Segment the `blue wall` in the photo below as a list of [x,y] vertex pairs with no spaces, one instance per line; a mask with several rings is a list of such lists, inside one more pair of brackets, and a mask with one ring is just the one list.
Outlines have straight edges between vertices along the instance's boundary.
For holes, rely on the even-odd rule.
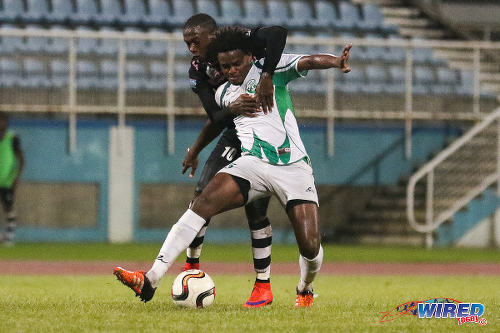
[[[323,122],[308,122],[301,126],[302,137],[313,164],[317,184],[349,184],[358,185],[395,184],[401,176],[409,174],[413,166],[427,160],[430,153],[441,150],[446,140],[459,134],[458,128],[450,128],[439,126],[420,126],[413,129],[413,157],[407,161],[404,152],[404,129],[402,125],[362,125],[356,124],[335,126],[335,156],[329,157],[327,153],[326,136],[326,128]],[[26,182],[86,182],[99,184],[100,193],[99,204],[99,221],[95,228],[44,229],[30,228],[19,228],[18,238],[22,240],[57,240],[102,241],[106,240],[107,227],[108,163],[109,128],[117,123],[107,120],[78,121],[77,135],[78,147],[77,152],[70,155],[68,151],[68,125],[66,121],[43,120],[21,120],[11,119],[11,127],[20,135],[27,162],[23,178]],[[175,154],[168,156],[165,121],[136,121],[127,123],[135,128],[135,183],[195,183],[197,178],[193,179],[181,174],[181,166],[186,148],[193,142],[205,121],[189,120],[176,120]],[[203,151],[200,157],[200,168],[210,153],[213,143]],[[138,194],[136,185],[135,194],[135,226],[137,226]]]
[[18,239],[29,241],[52,241],[56,240],[77,241],[105,241],[107,237],[107,209],[108,187],[108,160],[109,130],[110,122],[96,121],[86,121],[78,122],[77,131],[78,150],[73,154],[69,154],[68,140],[69,136],[68,129],[68,123],[64,121],[44,120],[15,121],[11,119],[11,128],[20,136],[26,162],[21,181],[32,182],[81,182],[99,184],[99,204],[98,219],[96,227],[90,228],[66,228],[62,229],[25,227],[19,228],[16,235]]

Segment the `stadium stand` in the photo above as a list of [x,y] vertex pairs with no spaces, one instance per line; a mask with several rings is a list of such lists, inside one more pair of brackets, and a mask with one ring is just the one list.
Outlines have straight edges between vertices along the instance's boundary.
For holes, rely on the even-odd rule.
[[[188,0],[77,0],[73,1],[53,0],[30,0],[24,1],[4,0],[0,16],[0,31],[22,28],[28,31],[48,29],[48,31],[73,30],[80,32],[146,32],[152,35],[166,31],[180,33],[185,19],[196,12],[204,12],[213,16],[222,24],[243,24],[251,27],[266,24],[279,24],[289,27],[291,36],[310,38],[315,37],[339,37],[346,41],[356,38],[364,38],[368,40],[386,39],[391,42],[404,40],[395,24],[385,23],[381,6],[372,2],[355,2],[344,0],[295,0],[291,1],[275,0]],[[403,47],[388,46],[359,46],[352,49],[351,59],[357,68],[350,76],[350,80],[339,86],[341,92],[377,93],[383,90],[392,95],[404,93],[404,66],[407,50]],[[457,94],[470,96],[474,92],[470,72],[449,68],[447,61],[436,56],[431,48],[418,47],[413,49],[413,59],[415,64],[414,83],[414,94],[421,95],[431,92],[436,95],[449,95]],[[24,55],[63,56],[69,51],[69,39],[50,37],[34,37],[4,36],[1,41],[0,56]],[[117,56],[119,42],[113,39],[87,38],[76,38],[78,57],[91,57],[101,62]],[[169,46],[162,40],[127,40],[126,45],[127,58],[141,58],[143,67],[147,68],[152,60],[166,57]],[[289,45],[287,51],[308,54],[325,50],[316,45]],[[321,94],[325,89],[320,85],[297,85],[292,86],[298,93],[314,91]],[[181,60],[190,57],[182,41],[174,42],[176,59]],[[189,89],[185,82],[176,84],[176,90]],[[99,85],[98,80],[86,80],[87,85]],[[333,53],[341,52],[341,46],[337,45]],[[391,88],[377,88],[378,82],[384,82],[382,86]],[[158,84],[141,86],[152,87],[155,91]],[[417,35],[413,40],[422,41]],[[57,79],[53,81],[58,85],[61,81]],[[106,87],[114,86],[106,83]],[[45,62],[50,69],[49,62]]]

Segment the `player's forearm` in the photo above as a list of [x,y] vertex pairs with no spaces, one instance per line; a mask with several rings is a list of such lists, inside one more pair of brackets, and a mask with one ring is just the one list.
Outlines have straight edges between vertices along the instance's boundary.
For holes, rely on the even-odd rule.
[[319,69],[341,68],[341,58],[333,55],[327,54],[316,54],[302,57],[299,61],[297,65],[297,70],[299,71]]
[[208,119],[204,126],[199,135],[190,149],[196,157],[210,142],[211,142],[222,132],[222,128],[215,125]]
[[286,44],[287,33],[287,29],[280,26],[273,26],[261,28],[257,31],[256,35],[259,40],[265,41],[266,55],[263,66],[263,73],[273,74],[280,59]]

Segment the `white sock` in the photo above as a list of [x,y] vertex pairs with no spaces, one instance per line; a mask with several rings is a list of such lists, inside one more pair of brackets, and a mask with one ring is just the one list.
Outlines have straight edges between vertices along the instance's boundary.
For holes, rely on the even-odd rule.
[[316,257],[312,259],[308,259],[300,255],[299,258],[299,264],[301,273],[301,277],[297,288],[299,292],[306,291],[304,290],[312,291],[312,283],[317,273],[321,268],[322,263],[323,259],[323,249],[321,245],[320,246],[319,252]]
[[152,267],[146,274],[153,288],[157,287],[161,279],[165,274],[178,256],[182,252],[186,249],[193,240],[206,221],[190,209],[188,209],[182,216],[177,223],[173,225],[164,242],[159,252],[159,254]]

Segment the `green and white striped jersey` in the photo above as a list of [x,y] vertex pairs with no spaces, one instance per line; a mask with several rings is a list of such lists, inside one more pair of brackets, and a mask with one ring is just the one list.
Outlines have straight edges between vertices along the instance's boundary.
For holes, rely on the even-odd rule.
[[[290,81],[306,75],[307,71],[297,72],[297,64],[302,55],[290,54],[283,54],[278,64],[273,77],[274,91],[274,105],[271,113],[265,114],[261,111],[257,117],[249,117],[239,116],[234,119],[238,137],[242,145],[242,155],[252,155],[272,164],[285,165],[293,163],[303,159],[310,161],[300,136],[299,131],[287,85]],[[228,82],[217,89],[215,97],[220,107],[224,108],[243,94],[254,94],[262,71],[263,58],[258,61],[254,62],[242,85],[235,85]]]

